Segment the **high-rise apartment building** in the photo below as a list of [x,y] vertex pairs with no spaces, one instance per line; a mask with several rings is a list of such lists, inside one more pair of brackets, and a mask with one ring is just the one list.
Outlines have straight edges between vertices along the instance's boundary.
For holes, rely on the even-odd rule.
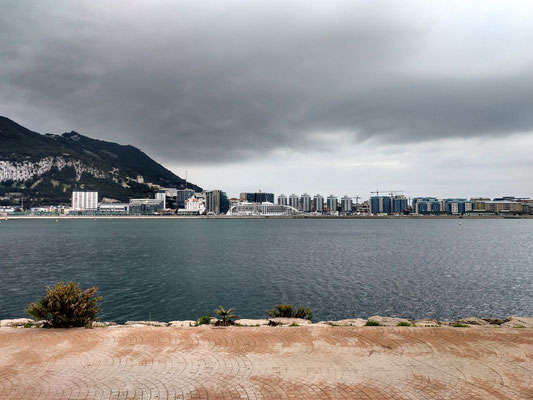
[[163,206],[164,210],[166,207],[166,189],[161,189],[155,194],[155,198],[162,201],[163,202]]
[[288,200],[286,195],[282,194],[281,193],[278,197],[277,202],[278,205],[288,205]]
[[92,210],[97,210],[98,204],[98,192],[92,191],[74,190],[72,193],[72,202],[71,206],[73,210],[79,211]]
[[370,198],[370,214],[381,214],[402,213],[408,210],[408,201],[406,197],[402,195],[398,195],[394,196],[374,196]]
[[337,197],[333,195],[329,195],[327,199],[327,210],[329,214],[332,214],[336,212],[337,210]]
[[416,214],[439,213],[445,211],[442,207],[442,202],[437,199],[438,198],[432,197],[416,197],[412,199],[412,212]]
[[253,193],[247,192],[242,192],[240,195],[240,200],[243,201],[254,203],[260,203],[267,202],[274,203],[274,194],[272,193],[257,192]]
[[299,198],[296,194],[292,194],[291,196],[290,194],[288,201],[289,199],[289,206],[296,208],[294,209],[299,209]]
[[341,198],[341,211],[344,213],[351,213],[352,209],[352,205],[353,203],[352,198],[346,195],[345,196]]
[[372,196],[370,199],[370,214],[388,214],[392,212],[391,197],[387,196]]
[[321,213],[325,212],[324,211],[324,199],[322,195],[318,194],[314,196],[313,203],[313,211]]
[[401,213],[408,212],[409,207],[408,200],[404,195],[394,195],[396,196],[392,196],[391,200],[392,206],[392,212],[395,213]]
[[212,213],[216,215],[220,214],[221,210],[221,190],[210,190],[212,191],[207,191],[205,192],[206,196],[206,202],[205,206],[207,213]]
[[195,195],[195,191],[192,189],[184,189],[180,190],[177,190],[176,195],[176,199],[177,207],[180,208],[185,208],[185,204],[186,200]]
[[300,201],[301,211],[306,212],[306,213],[311,212],[311,197],[309,194],[305,193],[301,196]]
[[466,212],[473,211],[475,202],[462,198],[455,199],[444,199],[446,209],[445,211],[449,214],[463,214]]

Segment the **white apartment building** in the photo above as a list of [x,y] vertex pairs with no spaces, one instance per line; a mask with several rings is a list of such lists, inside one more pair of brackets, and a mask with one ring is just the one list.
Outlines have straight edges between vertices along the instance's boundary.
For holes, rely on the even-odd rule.
[[311,197],[309,194],[305,193],[301,196],[300,200],[301,210],[302,211],[306,213],[312,212],[311,211]]
[[333,195],[329,195],[327,199],[327,206],[328,214],[332,214],[332,215],[337,213],[337,197]]
[[157,191],[155,195],[155,199],[160,200],[163,202],[163,209],[167,208],[166,207],[166,189],[161,189]]
[[193,197],[191,197],[185,201],[185,209],[189,211],[197,211],[200,215],[204,213],[206,208],[203,199],[196,198],[194,195]]
[[348,197],[350,196],[344,195],[346,196],[342,197],[341,202],[342,212],[344,213],[348,213],[352,211],[352,205],[353,203],[352,198]]
[[295,194],[293,194],[289,196],[288,200],[288,204],[289,206],[294,208],[297,209],[299,208],[299,197]]
[[314,204],[313,211],[321,213],[324,212],[324,199],[322,195],[317,194],[317,195],[314,196]]
[[72,210],[79,211],[92,210],[96,210],[98,206],[98,192],[94,191],[90,191],[74,190],[72,193],[72,202],[71,206]]

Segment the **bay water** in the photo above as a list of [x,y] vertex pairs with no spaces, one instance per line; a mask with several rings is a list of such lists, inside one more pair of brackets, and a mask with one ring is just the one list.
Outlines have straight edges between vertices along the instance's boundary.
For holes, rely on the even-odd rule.
[[96,220],[0,220],[0,319],[23,317],[26,305],[44,295],[46,286],[61,281],[77,280],[83,288],[97,286],[103,297],[101,319],[119,322],[130,320],[183,320],[211,314],[217,306],[234,307],[237,314],[246,318],[262,318],[275,304],[288,303],[312,307],[316,321],[381,315],[451,320],[466,316],[501,317],[512,315],[533,316],[533,220],[521,219],[227,219],[148,219],[100,219]]

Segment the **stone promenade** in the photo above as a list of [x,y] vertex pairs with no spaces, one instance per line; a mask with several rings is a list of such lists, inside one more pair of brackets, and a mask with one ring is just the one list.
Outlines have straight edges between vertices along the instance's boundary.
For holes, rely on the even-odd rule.
[[225,328],[203,327],[180,328],[154,327],[117,327],[86,329],[44,329],[0,328],[0,399],[7,399],[333,399],[533,399],[533,329],[505,328],[497,329],[471,328],[353,327],[310,326],[306,327],[233,327]]

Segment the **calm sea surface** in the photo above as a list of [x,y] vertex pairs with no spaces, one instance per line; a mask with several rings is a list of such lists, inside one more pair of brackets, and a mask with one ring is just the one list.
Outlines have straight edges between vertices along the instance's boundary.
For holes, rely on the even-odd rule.
[[219,305],[234,307],[240,316],[251,318],[264,317],[264,311],[279,303],[311,306],[316,321],[376,315],[447,319],[471,316],[533,315],[533,220],[265,220],[110,220],[0,221],[0,319],[24,316],[25,305],[44,294],[46,286],[61,280],[76,280],[84,287],[98,286],[103,297],[101,318],[114,321],[195,319],[211,312]]

